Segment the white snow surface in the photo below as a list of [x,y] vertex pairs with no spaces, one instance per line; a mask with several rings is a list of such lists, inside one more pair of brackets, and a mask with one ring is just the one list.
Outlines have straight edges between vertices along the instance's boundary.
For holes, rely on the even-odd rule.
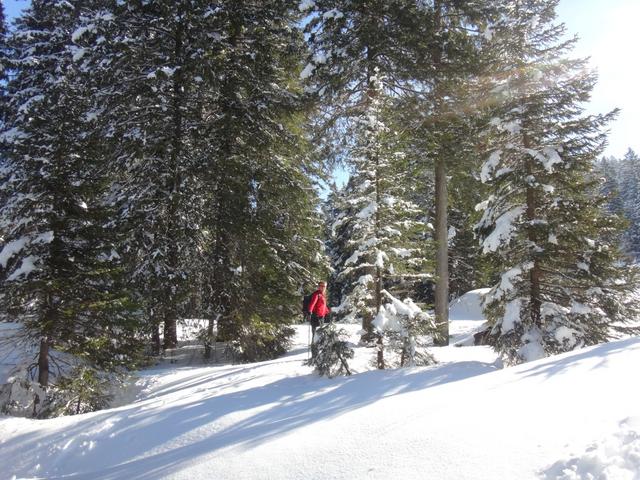
[[458,320],[484,320],[484,316],[482,310],[482,298],[491,290],[488,288],[483,288],[470,291],[452,301],[449,306],[449,319],[453,321]]
[[[352,376],[332,379],[320,378],[301,362],[307,358],[307,325],[300,325],[293,350],[281,359],[244,365],[184,367],[179,364],[140,372],[137,398],[116,408],[77,416],[40,421],[0,416],[0,478],[95,479],[367,479],[418,478],[462,480],[531,479],[585,480],[590,479],[637,479],[640,468],[640,384],[637,380],[637,367],[640,363],[640,338],[630,338],[500,370],[489,347],[444,347],[431,349],[440,362],[436,366],[383,371],[370,370],[368,363],[375,350],[357,347]],[[461,311],[478,309],[481,294],[475,293],[458,303]],[[347,326],[356,338],[356,326]],[[478,324],[482,318],[465,318]]]

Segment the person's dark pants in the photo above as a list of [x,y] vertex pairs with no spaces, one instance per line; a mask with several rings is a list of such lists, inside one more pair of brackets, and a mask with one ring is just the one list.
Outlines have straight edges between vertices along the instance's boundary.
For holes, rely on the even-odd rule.
[[312,330],[312,343],[315,336],[315,332],[317,328],[318,327],[322,324],[326,322],[326,317],[321,317],[314,313],[312,313],[311,316],[310,322]]

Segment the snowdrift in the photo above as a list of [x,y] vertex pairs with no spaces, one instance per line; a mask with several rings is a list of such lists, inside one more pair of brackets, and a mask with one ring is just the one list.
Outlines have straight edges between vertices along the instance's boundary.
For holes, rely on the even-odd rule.
[[537,479],[638,478],[640,453],[640,388],[636,372],[640,361],[640,338],[632,338],[498,371],[488,348],[474,347],[433,349],[437,357],[449,359],[438,366],[391,371],[371,371],[331,380],[316,377],[301,363],[306,357],[306,330],[301,326],[298,346],[288,355],[278,360],[246,365],[144,371],[138,384],[142,390],[136,401],[120,407],[84,415],[40,421],[5,417],[0,418],[0,478],[131,479],[362,479],[415,478],[444,479]]
[[464,294],[451,302],[449,306],[449,319],[452,321],[459,321],[470,320],[479,321],[484,320],[484,315],[482,311],[482,300],[485,294],[489,292],[490,288],[483,288],[470,291]]

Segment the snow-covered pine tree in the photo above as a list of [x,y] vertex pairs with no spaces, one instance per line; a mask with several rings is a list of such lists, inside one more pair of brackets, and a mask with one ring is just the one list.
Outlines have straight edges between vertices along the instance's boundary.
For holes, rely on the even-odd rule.
[[608,340],[617,332],[634,331],[626,324],[636,316],[629,294],[634,287],[631,269],[620,264],[617,248],[606,241],[617,227],[615,218],[604,215],[592,164],[606,143],[603,128],[613,115],[584,116],[579,103],[588,99],[596,78],[581,60],[570,60],[565,56],[574,42],[561,40],[565,28],[555,22],[556,1],[525,0],[505,5],[502,21],[492,26],[494,51],[501,54],[492,85],[498,103],[488,123],[487,137],[488,157],[482,168],[482,180],[492,185],[492,194],[484,204],[484,215],[477,227],[485,252],[497,252],[504,265],[501,279],[485,298],[485,311],[492,326],[491,334],[496,348],[509,362],[520,362]]
[[118,266],[113,260],[112,246],[105,229],[105,212],[100,202],[105,188],[104,165],[96,159],[97,139],[88,129],[89,98],[76,64],[77,52],[70,43],[78,19],[79,3],[34,0],[8,36],[6,55],[1,61],[10,67],[12,75],[7,87],[9,95],[6,119],[1,135],[6,163],[6,170],[1,187],[3,203],[0,207],[0,229],[3,235],[0,257],[1,304],[5,319],[21,322],[25,337],[39,348],[36,369],[39,384],[43,387],[50,385],[50,372],[59,367],[55,362],[56,352],[72,353],[90,365],[109,369],[126,362],[136,354],[135,325],[126,314],[127,299],[118,288]]
[[294,4],[288,1],[264,2],[229,2],[225,3],[221,29],[223,50],[219,58],[220,93],[217,99],[217,114],[212,120],[206,139],[212,155],[207,165],[208,205],[205,222],[211,234],[206,263],[209,273],[209,307],[213,317],[217,318],[217,334],[223,340],[237,337],[254,323],[282,324],[290,321],[299,311],[299,286],[309,282],[318,273],[322,263],[321,244],[317,239],[321,230],[321,219],[316,211],[318,200],[311,175],[315,167],[310,163],[302,133],[305,111],[298,73],[303,44],[301,32],[296,26],[300,15]]
[[[350,270],[355,272],[350,264],[359,258],[359,263],[368,264],[369,271],[362,271],[347,288],[354,293],[351,309],[357,312],[369,337],[372,333],[371,322],[380,306],[381,274],[387,252],[374,245],[377,241],[374,235],[381,233],[383,228],[388,227],[387,233],[391,236],[391,225],[385,225],[381,218],[383,193],[380,182],[384,167],[380,167],[380,162],[390,162],[392,158],[380,159],[379,155],[396,153],[390,148],[385,152],[380,151],[382,136],[394,137],[387,133],[382,114],[386,100],[408,88],[412,59],[407,56],[407,42],[416,23],[416,6],[410,2],[394,1],[380,1],[364,2],[316,0],[300,2],[300,9],[310,15],[305,30],[309,36],[311,52],[301,77],[309,80],[308,91],[317,94],[328,113],[323,117],[321,133],[330,139],[332,133],[340,139],[336,144],[352,165],[353,172],[361,177],[350,182],[347,188],[367,204],[361,205],[349,205],[345,219],[354,214],[354,228],[345,229],[358,236],[350,240],[352,252],[342,260]],[[360,222],[378,226],[360,231],[355,225]],[[369,246],[352,247],[369,238]],[[395,208],[401,209],[400,203],[403,199],[396,198]],[[366,248],[380,251],[364,253]],[[366,258],[369,253],[375,253],[375,258]]]
[[160,324],[164,326],[164,348],[176,347],[176,323],[193,285],[198,284],[194,270],[202,268],[203,229],[206,187],[202,178],[207,158],[214,154],[205,138],[216,111],[215,99],[219,93],[218,58],[222,50],[220,19],[223,13],[208,1],[106,3],[102,8],[84,12],[82,23],[72,38],[82,52],[81,69],[93,72],[94,84],[95,121],[109,147],[108,155],[114,179],[111,200],[120,213],[113,223],[120,233],[123,256],[128,262],[131,280],[145,306],[146,316],[158,349]]
[[[3,129],[6,115],[6,107],[8,99],[6,90],[7,72],[8,64],[7,66],[8,53],[6,44],[7,34],[7,28],[4,10],[4,6],[2,0],[0,0],[0,129]],[[6,162],[3,142],[0,142],[0,183],[3,184],[7,181],[4,177],[10,175]],[[4,195],[9,193],[0,189],[0,205],[5,204]],[[0,228],[0,243],[4,243],[4,239],[5,235]]]
[[424,222],[420,221],[422,215],[417,206],[405,198],[410,196],[406,191],[411,188],[410,180],[406,175],[406,166],[397,134],[385,125],[385,117],[389,118],[390,98],[385,95],[379,76],[372,76],[371,81],[371,97],[365,105],[363,114],[356,119],[350,132],[355,141],[349,153],[353,164],[353,173],[345,189],[342,200],[345,208],[333,222],[332,229],[336,234],[336,244],[343,243],[341,250],[334,249],[335,259],[335,277],[344,287],[341,293],[341,305],[335,309],[342,317],[362,319],[364,327],[371,333],[376,333],[379,349],[377,361],[379,368],[383,368],[382,331],[375,332],[371,323],[383,305],[382,289],[400,290],[410,294],[415,292],[414,284],[424,277]]
[[377,314],[374,324],[380,331],[384,332],[385,348],[392,354],[387,356],[386,360],[389,364],[401,367],[426,365],[435,363],[434,357],[428,352],[426,347],[432,342],[432,338],[437,332],[432,315],[423,311],[408,297],[402,302],[384,289],[385,303]]
[[3,122],[5,106],[7,101],[6,92],[7,66],[2,59],[6,58],[6,45],[7,27],[3,2],[0,0],[0,124]]
[[97,121],[111,144],[119,181],[113,192],[122,214],[119,222],[129,234],[126,242],[136,281],[149,299],[147,311],[153,325],[165,323],[165,347],[174,346],[175,320],[180,316],[180,305],[197,294],[201,309],[210,319],[208,339],[214,338],[214,330],[220,340],[234,340],[252,320],[284,322],[298,309],[297,286],[312,275],[308,267],[316,265],[320,248],[313,232],[321,223],[314,218],[315,194],[310,180],[302,173],[310,170],[299,142],[302,107],[296,76],[302,40],[301,33],[294,27],[298,13],[290,2],[221,2],[215,6],[206,1],[186,0],[179,2],[129,2],[86,17],[86,26],[76,37],[85,50],[86,68],[99,72],[98,96],[104,108]]

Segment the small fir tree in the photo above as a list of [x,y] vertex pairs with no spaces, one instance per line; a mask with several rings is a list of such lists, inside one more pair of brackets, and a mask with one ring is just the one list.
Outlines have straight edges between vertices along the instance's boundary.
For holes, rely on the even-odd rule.
[[387,355],[387,362],[391,365],[402,367],[423,366],[435,363],[434,357],[428,352],[427,347],[432,344],[437,331],[433,316],[423,311],[409,297],[402,302],[385,290],[386,303],[382,307],[373,323],[375,328],[383,335],[386,349],[393,354],[390,359]]
[[352,375],[347,362],[354,357],[354,350],[346,339],[348,332],[343,329],[339,329],[332,321],[331,323],[322,326],[317,329],[312,343],[312,356],[305,364],[313,366],[319,375],[332,378],[338,375]]

